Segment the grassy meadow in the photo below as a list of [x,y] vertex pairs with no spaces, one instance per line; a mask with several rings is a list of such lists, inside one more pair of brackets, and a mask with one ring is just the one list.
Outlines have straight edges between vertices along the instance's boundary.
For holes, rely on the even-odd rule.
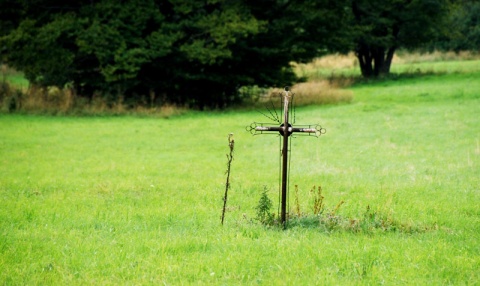
[[[0,113],[0,285],[116,285],[120,284],[151,285],[423,285],[479,285],[480,279],[480,60],[466,61],[405,63],[395,66],[399,74],[419,69],[433,72],[370,82],[360,82],[347,88],[353,95],[352,103],[297,107],[295,118],[297,124],[320,123],[328,132],[319,138],[298,136],[292,141],[289,209],[300,208],[302,215],[312,218],[313,186],[322,186],[325,210],[321,217],[330,216],[354,225],[369,213],[383,218],[382,223],[390,222],[395,228],[372,227],[354,228],[332,222],[331,227],[321,227],[315,222],[292,224],[286,229],[264,226],[255,220],[257,203],[265,187],[276,211],[278,203],[279,136],[253,136],[244,129],[252,122],[269,122],[258,110],[233,110],[221,112],[189,112],[167,118],[148,116],[47,116]],[[220,223],[225,185],[229,133],[234,133],[235,151],[224,227]],[[298,205],[295,201],[294,185],[298,186]]]

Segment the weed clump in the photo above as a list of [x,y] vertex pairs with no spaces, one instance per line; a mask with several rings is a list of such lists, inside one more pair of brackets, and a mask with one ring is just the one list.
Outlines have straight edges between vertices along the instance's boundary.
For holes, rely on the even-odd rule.
[[[375,211],[368,205],[364,213],[357,217],[347,217],[338,213],[345,201],[341,200],[333,209],[328,209],[325,205],[321,186],[313,186],[310,191],[310,195],[313,196],[311,207],[312,207],[311,214],[301,212],[298,185],[295,185],[293,213],[288,214],[288,220],[287,227],[293,227],[314,228],[327,233],[338,231],[342,231],[356,233],[364,233],[368,234],[377,233],[395,232],[406,233],[416,233],[425,231],[429,229],[428,227],[423,227],[401,222],[392,218],[391,215],[387,215],[379,211]],[[256,220],[265,225],[270,226],[280,224],[275,219],[275,215],[271,212],[272,202],[268,197],[266,187],[261,195],[260,199],[256,208],[257,213]]]

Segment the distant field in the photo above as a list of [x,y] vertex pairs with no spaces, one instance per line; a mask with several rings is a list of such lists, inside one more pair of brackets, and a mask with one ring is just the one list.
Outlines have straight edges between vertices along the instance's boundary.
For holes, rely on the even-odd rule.
[[[129,116],[52,117],[0,114],[0,284],[95,285],[109,284],[198,285],[252,284],[269,285],[351,285],[393,284],[474,285],[480,282],[480,98],[479,61],[418,63],[411,68],[442,69],[440,73],[357,84],[349,88],[354,96],[350,104],[300,107],[296,111],[296,123],[320,123],[328,132],[319,138],[295,137],[292,145],[290,211],[293,207],[293,185],[299,185],[299,202],[302,212],[312,214],[312,187],[322,185],[326,209],[330,211],[342,200],[346,201],[336,213],[352,220],[361,218],[368,208],[414,230],[410,232],[376,230],[369,232],[355,232],[340,228],[327,230],[311,226],[295,226],[284,230],[266,227],[253,220],[257,203],[265,186],[277,208],[279,140],[276,136],[251,136],[244,128],[254,121],[269,121],[258,111],[192,112],[166,119]],[[227,135],[234,132],[235,150],[225,225],[221,227],[220,221],[226,169]],[[394,68],[409,70],[408,65]]]

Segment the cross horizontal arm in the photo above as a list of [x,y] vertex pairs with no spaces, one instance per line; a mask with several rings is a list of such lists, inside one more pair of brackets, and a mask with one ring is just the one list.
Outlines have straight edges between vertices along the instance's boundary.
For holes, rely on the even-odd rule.
[[[291,133],[295,132],[312,133],[316,133],[318,129],[314,128],[300,128],[288,127],[288,132]],[[255,129],[255,131],[278,131],[276,132],[284,131],[284,127],[283,126],[277,127],[259,126],[258,125]]]
[[294,128],[290,127],[289,130],[289,132],[296,132],[311,133],[315,133],[318,131],[314,128]]
[[271,127],[261,126],[257,126],[256,128],[255,126],[255,131],[275,131],[279,132],[280,131],[284,131],[284,128],[282,127]]

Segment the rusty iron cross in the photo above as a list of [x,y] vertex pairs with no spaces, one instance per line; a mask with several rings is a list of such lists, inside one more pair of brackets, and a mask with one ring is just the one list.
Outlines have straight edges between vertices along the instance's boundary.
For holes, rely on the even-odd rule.
[[289,120],[289,107],[291,104],[293,97],[289,87],[285,87],[283,99],[283,122],[278,126],[263,126],[266,124],[255,122],[245,128],[254,135],[261,134],[265,132],[278,132],[283,139],[283,146],[281,152],[282,160],[281,167],[282,171],[281,186],[281,222],[284,227],[286,224],[286,211],[288,183],[288,149],[289,137],[294,133],[303,133],[307,135],[312,135],[317,137],[326,132],[326,130],[319,125],[306,125],[302,127],[293,127]]

